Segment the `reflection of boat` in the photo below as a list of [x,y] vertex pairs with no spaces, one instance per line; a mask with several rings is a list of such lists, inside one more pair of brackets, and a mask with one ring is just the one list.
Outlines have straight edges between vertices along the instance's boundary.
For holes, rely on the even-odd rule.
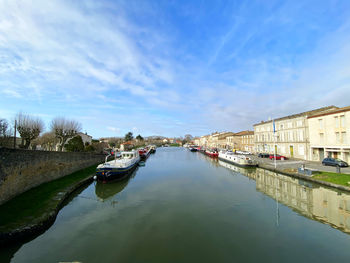
[[97,182],[95,186],[95,190],[96,196],[103,200],[105,200],[109,198],[114,196],[120,192],[126,187],[129,182],[130,178],[127,178],[127,179],[116,182],[108,183],[110,184],[105,184],[98,182]]
[[243,167],[252,167],[257,166],[257,163],[249,157],[245,155],[235,154],[235,153],[231,151],[226,151],[224,150],[219,152],[219,159],[226,162]]
[[106,158],[106,162],[97,166],[96,172],[97,180],[103,181],[105,182],[107,181],[118,180],[122,179],[129,174],[136,168],[139,161],[140,161],[140,157],[138,151],[123,151],[125,152],[121,152],[121,158],[117,159],[116,157],[114,160],[107,162],[108,155]]
[[219,165],[220,165],[237,173],[239,173],[244,175],[255,180],[256,176],[256,169],[254,168],[245,168],[239,167],[229,163],[218,160]]

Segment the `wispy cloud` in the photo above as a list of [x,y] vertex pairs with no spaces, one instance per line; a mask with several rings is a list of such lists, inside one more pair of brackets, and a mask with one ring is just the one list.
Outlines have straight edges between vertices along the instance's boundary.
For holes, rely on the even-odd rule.
[[217,130],[237,130],[251,128],[255,122],[268,118],[333,104],[341,106],[348,105],[350,76],[350,4],[345,1],[316,3],[312,1],[301,2],[289,1],[250,1],[245,3],[232,1],[215,5],[171,2],[89,1],[74,2],[53,0],[29,2],[23,1],[0,1],[0,20],[0,105],[4,114],[21,110],[34,114],[46,114],[45,119],[49,121],[50,116],[62,115],[76,117],[83,123],[84,129],[98,137],[125,133],[137,126],[137,132],[143,135],[160,134],[172,136],[188,133],[201,134]]

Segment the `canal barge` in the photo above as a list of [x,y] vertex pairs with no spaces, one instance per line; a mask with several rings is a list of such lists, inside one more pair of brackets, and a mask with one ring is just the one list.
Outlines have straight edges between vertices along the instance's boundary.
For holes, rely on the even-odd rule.
[[197,152],[197,150],[198,150],[196,146],[193,146],[189,147],[189,150],[192,152]]
[[218,151],[214,150],[206,149],[204,153],[209,156],[215,158],[217,158],[219,155]]
[[127,151],[121,152],[120,158],[117,158],[115,153],[115,159],[107,162],[107,160],[110,155],[106,157],[105,163],[98,165],[96,169],[96,180],[105,182],[110,181],[120,180],[124,178],[134,170],[137,166],[140,160],[140,156],[138,151]]
[[152,145],[148,146],[150,147],[150,153],[155,153],[156,151],[156,147],[157,149],[156,145]]
[[150,147],[144,147],[146,148],[142,148],[138,149],[138,150],[140,157],[141,160],[146,160],[149,156],[152,151]]
[[249,157],[245,155],[239,154],[237,154],[231,151],[227,151],[223,150],[224,151],[220,151],[218,155],[219,160],[221,160],[238,166],[243,167],[255,167],[257,166],[257,162],[253,160]]

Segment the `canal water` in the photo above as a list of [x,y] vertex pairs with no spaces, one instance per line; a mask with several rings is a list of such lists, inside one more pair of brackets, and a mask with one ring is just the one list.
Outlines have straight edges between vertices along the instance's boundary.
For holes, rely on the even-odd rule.
[[27,243],[0,250],[0,262],[172,262],[331,262],[335,260],[342,262],[350,262],[350,195],[306,182],[260,169],[242,169],[182,148],[158,148],[156,153],[150,156],[144,167],[139,167],[129,179],[118,183],[106,184],[92,183],[84,189],[80,189],[60,212],[53,226],[44,233]]

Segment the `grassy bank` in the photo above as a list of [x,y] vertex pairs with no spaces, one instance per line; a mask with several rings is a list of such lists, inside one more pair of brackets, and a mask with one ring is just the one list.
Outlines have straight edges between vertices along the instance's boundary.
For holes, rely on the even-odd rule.
[[329,172],[320,172],[316,174],[311,178],[313,178],[319,180],[328,182],[332,183],[349,187],[350,185],[348,182],[350,182],[350,174],[335,173]]
[[94,174],[97,166],[95,165],[47,183],[45,183],[22,194],[12,199],[6,203],[0,206],[0,232],[4,232],[11,231],[15,229],[35,224],[44,220],[50,212],[54,211],[60,202],[61,202],[62,196],[72,185]]

